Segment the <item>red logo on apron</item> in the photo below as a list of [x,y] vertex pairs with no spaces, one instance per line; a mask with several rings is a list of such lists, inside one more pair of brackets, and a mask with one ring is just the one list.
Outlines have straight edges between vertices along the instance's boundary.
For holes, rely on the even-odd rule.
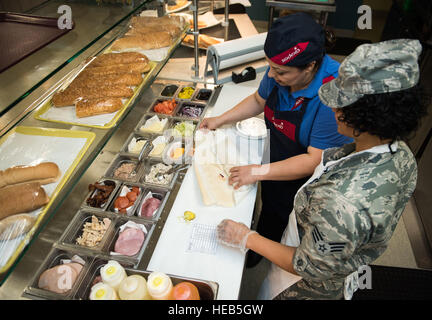
[[265,117],[273,124],[275,128],[281,132],[290,139],[294,141],[297,141],[295,140],[295,136],[296,126],[295,125],[285,120],[276,119],[274,116],[274,111],[271,109],[266,105],[265,108]]
[[301,97],[297,98],[295,103],[293,107],[289,110],[291,111],[294,110],[303,103],[304,99],[304,97]]

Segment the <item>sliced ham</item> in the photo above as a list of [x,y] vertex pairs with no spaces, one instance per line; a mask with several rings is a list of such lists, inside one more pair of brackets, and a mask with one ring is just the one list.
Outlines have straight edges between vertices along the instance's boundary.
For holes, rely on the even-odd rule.
[[123,255],[132,256],[138,253],[145,239],[145,235],[143,231],[139,229],[135,228],[127,228],[121,232],[115,244],[114,251]]
[[153,197],[146,200],[142,206],[141,211],[141,216],[148,217],[152,217],[155,211],[159,208],[161,202],[162,201],[158,199]]
[[65,263],[46,270],[43,272],[39,278],[38,285],[39,288],[51,291],[57,293],[65,293],[69,291],[73,286],[77,278],[83,267],[83,266],[77,263]]

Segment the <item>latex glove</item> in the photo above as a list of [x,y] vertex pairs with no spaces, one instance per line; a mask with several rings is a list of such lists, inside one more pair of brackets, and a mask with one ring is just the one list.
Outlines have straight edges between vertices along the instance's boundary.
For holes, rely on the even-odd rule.
[[246,247],[247,240],[250,235],[257,232],[249,229],[245,224],[241,223],[228,219],[223,219],[217,227],[217,235],[219,242],[232,247],[240,249],[244,254],[249,250]]

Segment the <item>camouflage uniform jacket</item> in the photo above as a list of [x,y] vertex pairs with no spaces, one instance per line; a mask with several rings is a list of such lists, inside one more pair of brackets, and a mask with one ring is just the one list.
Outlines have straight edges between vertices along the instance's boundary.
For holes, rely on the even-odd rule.
[[382,152],[371,152],[372,148],[355,154],[355,144],[349,144],[339,148],[332,148],[324,151],[322,160],[324,166],[331,161],[337,161],[327,167],[319,178],[315,179],[299,191],[295,199],[294,206],[299,231],[300,243],[293,258],[294,269],[303,279],[281,293],[276,299],[341,299],[343,295],[344,278],[356,270],[362,265],[368,265],[379,257],[385,250],[402,213],[416,186],[417,174],[417,165],[414,157],[405,142],[399,141],[391,146],[396,146],[397,151],[391,154],[389,146],[380,146]]

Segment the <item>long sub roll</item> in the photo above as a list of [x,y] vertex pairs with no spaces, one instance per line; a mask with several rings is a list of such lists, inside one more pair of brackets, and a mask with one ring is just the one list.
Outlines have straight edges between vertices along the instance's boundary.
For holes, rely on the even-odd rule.
[[156,24],[161,26],[164,25],[175,25],[181,27],[183,27],[186,22],[186,21],[183,17],[179,16],[171,16],[165,15],[167,16],[159,17],[147,17],[135,16],[131,18],[130,26],[135,27],[145,26],[152,25]]
[[20,184],[26,182],[37,182],[43,185],[57,181],[61,175],[59,168],[56,163],[52,162],[44,162],[37,165],[31,166],[15,166],[2,171],[0,171],[0,188],[10,185]]
[[119,64],[140,63],[148,63],[149,59],[143,54],[136,52],[124,52],[122,53],[108,53],[97,56],[93,61],[87,68],[100,67],[115,65]]
[[82,71],[80,75],[82,74],[86,76],[99,77],[103,77],[107,75],[113,74],[124,73],[129,73],[133,72],[144,73],[150,71],[151,67],[149,63],[141,62],[135,63],[121,64],[98,67],[87,68]]
[[127,98],[132,97],[133,93],[132,89],[126,86],[117,85],[115,86],[93,87],[79,87],[67,88],[63,91],[55,93],[52,98],[52,104],[56,107],[61,107],[74,105],[76,103],[80,100],[85,99],[112,98]]
[[27,233],[33,226],[37,219],[28,214],[16,214],[0,220],[0,241],[11,240],[16,238],[22,235]]
[[148,34],[144,36],[127,36],[116,40],[113,44],[111,48],[114,51],[119,51],[131,49],[142,50],[148,50],[161,48],[171,46],[172,40],[170,34],[166,32],[156,32],[154,33]]
[[49,198],[40,184],[36,182],[26,183],[8,186],[1,189],[0,194],[0,219],[3,219],[14,214],[31,212],[43,206],[49,202]]
[[182,29],[179,27],[175,25],[171,24],[163,25],[153,24],[149,24],[147,25],[141,25],[131,28],[126,34],[126,36],[135,36],[139,35],[145,37],[149,34],[156,32],[162,32],[160,31],[166,32],[173,38],[174,38],[178,37],[181,33]]
[[67,88],[82,88],[93,87],[114,86],[118,85],[127,86],[138,86],[143,80],[141,73],[135,72],[119,74],[111,74],[100,78],[96,78],[89,75],[89,74],[76,77],[70,84]]
[[121,99],[117,98],[111,98],[107,99],[103,97],[102,99],[98,99],[82,100],[78,101],[76,105],[76,117],[80,118],[97,115],[102,114],[111,113],[116,111],[120,109],[123,105]]

